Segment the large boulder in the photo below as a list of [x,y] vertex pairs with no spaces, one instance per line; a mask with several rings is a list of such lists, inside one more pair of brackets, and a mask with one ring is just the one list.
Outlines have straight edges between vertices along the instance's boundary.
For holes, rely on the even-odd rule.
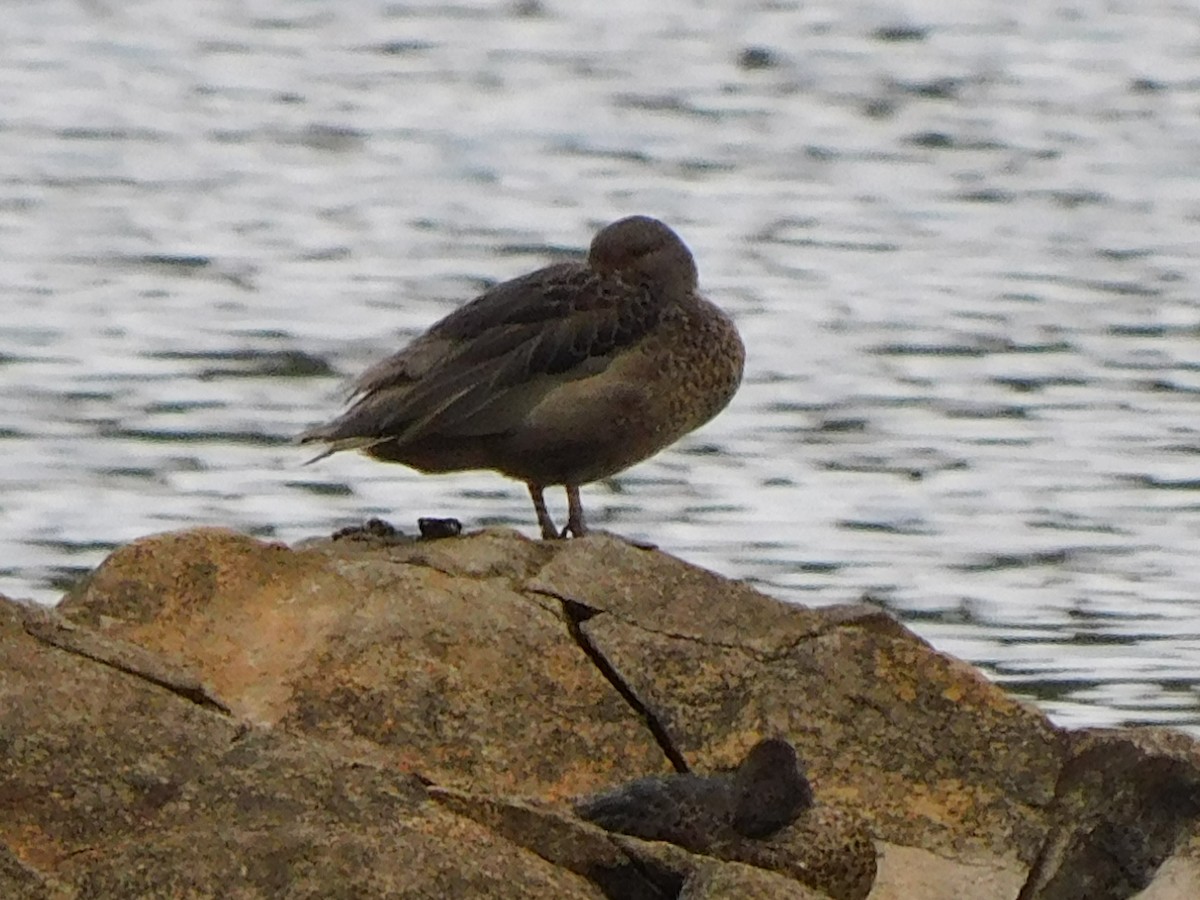
[[77,644],[73,629],[41,612],[5,602],[0,607],[0,739],[5,761],[0,778],[0,898],[274,897],[563,897],[598,900],[604,895],[592,884],[430,800],[424,782],[357,756],[352,748],[242,723],[176,686],[162,669],[143,673],[139,653],[88,634]]
[[[533,542],[505,529],[441,540],[322,540],[291,548],[222,530],[203,529],[142,539],[115,552],[53,612],[6,603],[0,657],[0,744],[6,753],[0,793],[13,814],[0,817],[0,896],[151,896],[161,894],[276,896],[283,884],[296,896],[863,897],[879,860],[871,898],[1028,898],[1200,896],[1200,843],[1193,797],[1200,763],[1187,736],[1063,732],[962,662],[938,653],[880,610],[859,606],[812,609],[788,605],[666,555],[602,535],[562,542]],[[787,737],[805,760],[818,806],[772,838],[705,854],[598,831],[570,815],[569,799],[642,775],[730,768],[763,736]],[[1067,889],[1102,859],[1118,859],[1075,895]]]

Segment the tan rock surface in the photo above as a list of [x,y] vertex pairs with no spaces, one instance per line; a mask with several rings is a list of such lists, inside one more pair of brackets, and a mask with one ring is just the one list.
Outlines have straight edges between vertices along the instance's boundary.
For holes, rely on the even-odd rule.
[[24,627],[45,628],[46,613],[0,602],[0,738],[5,762],[0,774],[0,897],[49,897],[323,897],[562,897],[596,900],[603,896],[592,883],[550,864],[490,831],[431,802],[421,781],[358,758],[345,747],[247,726],[135,673],[117,657],[104,664],[31,636]]
[[697,867],[685,882],[677,900],[824,900],[828,895],[815,891],[768,871],[736,863],[719,864],[711,861]]
[[297,551],[223,531],[200,530],[145,539],[115,553],[60,609],[73,620],[150,649],[200,673],[236,715],[303,733],[354,739],[385,750],[399,767],[416,770],[439,784],[552,797],[580,793],[630,772],[666,771],[666,762],[634,712],[573,643],[554,603],[519,592],[519,586],[548,550],[509,531],[488,532],[465,540],[376,547],[360,541],[328,542]]
[[820,797],[853,807],[867,817],[879,838],[952,852],[1015,853],[1029,861],[1040,844],[1062,752],[1061,736],[1039,712],[1009,697],[964,663],[937,653],[885,615],[865,607],[794,611],[743,586],[722,589],[716,576],[684,566],[662,554],[633,554],[606,537],[598,552],[573,542],[540,571],[531,586],[591,610],[580,628],[633,692],[667,728],[674,743],[702,768],[729,764],[747,749],[741,742],[777,732],[794,741]]
[[[1200,841],[1200,747],[1186,736],[1164,729],[1089,729],[1072,735],[1070,755],[1061,771],[1052,812],[1053,825],[1018,900],[1122,900],[1148,887],[1157,877],[1161,864],[1189,843]],[[1200,897],[1200,882],[1193,880],[1186,897]]]
[[[1173,735],[1181,761],[1163,781],[1154,747],[1117,755],[1086,749],[1099,738],[1065,734],[959,661],[937,653],[885,614],[863,606],[812,610],[780,603],[748,587],[604,535],[563,542],[533,542],[501,530],[439,541],[324,540],[293,549],[221,530],[203,529],[143,539],[117,551],[52,614],[5,603],[0,630],[0,804],[0,896],[159,896],[273,896],[285,882],[306,896],[603,896],[772,896],[807,896],[798,874],[831,896],[859,897],[840,882],[849,850],[871,846],[857,822],[865,821],[882,849],[872,900],[969,896],[976,900],[1014,900],[1035,860],[1044,883],[1067,880],[1073,848],[1088,846],[1070,820],[1102,821],[1105,795],[1124,796],[1111,820],[1153,837],[1124,843],[1150,880],[1143,897],[1168,900],[1172,884],[1190,886],[1198,845],[1193,818],[1150,814],[1166,785],[1191,784],[1195,741]],[[735,764],[752,744],[767,734],[788,737],[806,760],[819,804],[801,853],[784,832],[724,861],[596,830],[568,815],[566,798],[685,765],[706,772]]]
[[[745,840],[714,847],[708,855],[732,864],[729,874],[713,881],[713,859],[667,844],[607,832],[549,806],[475,795],[433,787],[430,796],[457,814],[469,817],[547,859],[602,884],[610,896],[674,896],[703,869],[705,890],[733,890],[733,885],[742,884],[750,891],[791,881],[799,898],[818,893],[829,900],[864,900],[875,877],[875,852],[858,819],[824,807],[815,808],[788,827],[765,841]],[[769,878],[747,881],[746,869],[782,873]]]

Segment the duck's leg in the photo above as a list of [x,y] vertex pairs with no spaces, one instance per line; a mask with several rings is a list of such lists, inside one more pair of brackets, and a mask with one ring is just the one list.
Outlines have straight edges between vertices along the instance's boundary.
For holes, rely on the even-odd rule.
[[544,499],[542,486],[529,482],[527,486],[533,501],[543,540],[559,539],[560,535],[547,510]]
[[575,537],[582,537],[587,533],[578,485],[567,484],[565,488],[567,494],[569,515],[567,525],[564,529],[561,536],[566,537],[568,533]]

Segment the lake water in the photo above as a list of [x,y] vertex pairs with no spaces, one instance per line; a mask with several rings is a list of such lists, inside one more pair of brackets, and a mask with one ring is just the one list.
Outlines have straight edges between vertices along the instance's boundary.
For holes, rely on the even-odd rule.
[[746,384],[722,417],[658,457],[583,493],[592,523],[811,605],[867,599],[886,606],[939,648],[966,658],[1067,724],[1168,722],[1200,732],[1200,50],[1197,2],[1115,0],[1102,4],[791,2],[633,2],[423,2],[244,0],[200,3],[42,0],[5,6],[0,52],[0,592],[50,602],[113,547],[147,533],[213,523],[291,542],[377,515],[408,529],[424,514],[537,531],[524,487],[488,473],[429,477],[344,454],[306,468],[291,435],[336,413],[343,381],[484,287],[583,249],[598,225],[636,211],[668,220],[695,251],[706,292],[735,316],[749,349]]

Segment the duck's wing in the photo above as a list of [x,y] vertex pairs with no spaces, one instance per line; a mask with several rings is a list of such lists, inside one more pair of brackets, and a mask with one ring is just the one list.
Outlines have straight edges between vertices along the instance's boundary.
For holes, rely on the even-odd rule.
[[648,290],[599,275],[585,267],[570,263],[553,266],[496,286],[436,324],[402,352],[368,370],[356,384],[357,400],[343,416],[320,431],[319,439],[331,442],[353,440],[394,440],[404,443],[430,435],[461,436],[503,432],[515,426],[535,403],[558,384],[601,373],[615,355],[645,335],[658,322],[662,311]]
[[667,841],[695,850],[701,850],[726,833],[728,828],[730,801],[727,787],[723,780],[690,775],[641,778],[600,794],[577,800],[572,804],[576,815],[604,829],[650,840]]
[[480,341],[479,350],[486,350],[488,335],[507,326],[538,323],[559,318],[569,313],[572,299],[570,288],[585,278],[588,270],[578,263],[560,263],[496,285],[437,322],[402,350],[369,368],[354,383],[351,390],[351,399],[417,381],[441,365],[469,351],[474,342]]
[[680,830],[685,812],[671,788],[670,782],[667,778],[651,776],[635,780],[605,792],[576,800],[572,805],[577,816],[606,830],[635,836],[650,840],[665,840]]

